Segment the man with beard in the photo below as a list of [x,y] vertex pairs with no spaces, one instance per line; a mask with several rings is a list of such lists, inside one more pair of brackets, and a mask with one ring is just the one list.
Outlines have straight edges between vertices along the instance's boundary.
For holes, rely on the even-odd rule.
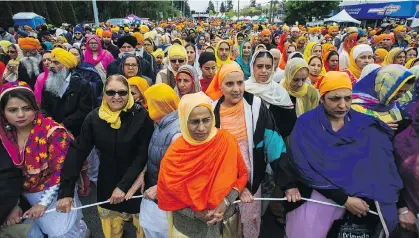
[[111,31],[105,30],[107,31],[103,31],[102,36],[102,43],[103,41],[102,48],[105,50],[109,51],[115,59],[118,58],[119,52],[119,51],[118,47],[113,44],[112,41],[112,35]]
[[0,27],[0,40],[3,40],[8,41],[14,44],[16,43],[16,42],[15,38],[2,27]]
[[276,48],[276,46],[272,44],[272,35],[270,30],[266,29],[265,29],[260,33],[262,44],[265,45],[266,49],[269,50],[273,48]]
[[93,109],[93,99],[92,90],[89,82],[85,80],[77,73],[72,70],[76,67],[78,62],[76,57],[66,50],[59,48],[55,48],[51,53],[51,63],[49,67],[49,74],[42,93],[42,100],[41,107],[45,112],[47,116],[51,116],[56,122],[61,123],[76,137],[80,134],[80,130],[83,122],[88,113]]
[[[137,44],[137,39],[133,36],[123,36],[118,39],[118,45],[120,52],[118,56],[115,61],[108,65],[107,70],[107,78],[111,75],[118,74],[122,74],[122,70],[121,61],[124,57],[129,56],[135,56],[136,54],[135,48]],[[140,75],[150,78],[154,83],[155,81],[155,75],[151,66],[149,62],[143,58],[138,56],[137,56],[140,60],[140,65],[139,69],[140,71]]]
[[295,43],[296,43],[300,35],[300,29],[297,27],[292,27],[291,30],[290,34],[291,36],[291,40]]
[[18,80],[26,82],[33,90],[37,78],[39,74],[43,72],[42,61],[42,57],[38,51],[41,47],[40,43],[37,39],[29,37],[24,38],[19,38],[18,44],[22,51],[23,55],[18,67]]
[[154,73],[155,74],[157,74],[158,73],[157,68],[157,64],[154,58],[151,54],[144,50],[144,37],[141,33],[137,32],[136,32],[132,34],[136,39],[137,40],[137,44],[135,48],[135,52],[136,56],[138,56],[148,61],[149,62]]
[[408,41],[406,40],[405,39],[407,32],[406,27],[402,25],[398,25],[394,30],[395,42],[392,47],[393,48],[398,47],[402,49],[404,49],[408,47]]

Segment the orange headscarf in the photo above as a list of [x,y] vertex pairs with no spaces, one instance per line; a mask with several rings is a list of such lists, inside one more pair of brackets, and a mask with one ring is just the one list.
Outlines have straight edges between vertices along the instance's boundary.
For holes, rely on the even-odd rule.
[[283,71],[285,68],[286,64],[288,60],[288,52],[287,54],[288,49],[290,46],[294,46],[295,48],[295,45],[291,43],[287,42],[285,43],[283,48],[284,48],[280,63],[279,62],[279,66]]
[[214,125],[215,121],[214,115],[211,109],[211,100],[202,93],[188,94],[183,96],[179,105],[179,118],[180,124],[186,125],[190,114],[193,109],[198,106],[203,106],[209,108],[212,114],[213,126],[212,130],[215,130],[216,134],[208,141],[198,144],[190,144],[185,136],[185,133],[190,134],[181,125],[182,136],[177,139],[168,149],[161,163],[158,179],[157,193],[158,205],[160,209],[167,211],[174,211],[188,207],[195,211],[202,211],[206,209],[215,209],[234,187],[241,192],[247,184],[248,172],[236,140],[233,135],[224,130],[217,130]]
[[223,96],[221,89],[221,85],[223,80],[226,75],[232,72],[239,72],[244,76],[243,72],[238,64],[224,64],[217,70],[216,74],[207,89],[205,93],[213,100],[217,100]]
[[348,53],[351,52],[352,48],[357,44],[357,41],[358,33],[352,33],[346,37],[343,44],[344,50],[346,50]]

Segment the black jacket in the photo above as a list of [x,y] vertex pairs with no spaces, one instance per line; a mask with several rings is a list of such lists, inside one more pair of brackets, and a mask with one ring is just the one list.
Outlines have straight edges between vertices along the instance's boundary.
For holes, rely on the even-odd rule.
[[93,99],[92,90],[89,82],[81,78],[79,74],[72,71],[69,85],[62,98],[54,95],[44,88],[42,94],[42,101],[41,108],[47,116],[51,116],[56,122],[61,123],[76,137],[79,135],[82,124],[85,118],[93,108]]
[[33,90],[34,88],[34,86],[38,76],[41,73],[43,72],[42,60],[39,64],[39,74],[36,74],[38,75],[32,74],[33,75],[28,75],[27,70],[23,63],[21,62],[19,63],[18,70],[18,80],[26,82]]
[[[88,115],[83,123],[81,132],[79,137],[71,143],[61,174],[61,182],[59,198],[68,197],[73,197],[74,191],[74,187],[84,162],[94,146],[99,151],[100,157],[99,177],[97,183],[97,201],[104,201],[110,198],[114,189],[117,187],[126,193],[130,188],[147,163],[148,157],[148,147],[154,127],[153,122],[149,117],[148,112],[142,107],[137,104],[136,105],[126,112],[121,112],[120,116],[121,120],[121,127],[118,129],[114,129],[105,121],[99,118],[99,108],[95,109]],[[132,199],[116,205],[105,204],[101,206],[107,209],[135,214],[140,211],[140,199]],[[140,195],[141,191],[137,191],[135,195]]]
[[[156,77],[149,62],[143,58],[139,57],[141,66],[139,70],[140,70],[139,75],[141,75],[145,76],[149,78],[155,83]],[[107,70],[107,77],[109,77],[111,75],[118,74],[122,74],[121,69],[121,58],[117,58],[117,59],[108,65]]]
[[112,44],[111,44],[107,47],[106,48],[104,43],[102,43],[102,48],[109,51],[113,56],[116,60],[119,56],[118,56],[120,52],[120,51],[118,47]]

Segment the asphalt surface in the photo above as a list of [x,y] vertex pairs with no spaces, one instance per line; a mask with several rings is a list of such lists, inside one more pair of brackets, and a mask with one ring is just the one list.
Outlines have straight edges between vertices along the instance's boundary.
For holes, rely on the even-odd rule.
[[[262,224],[260,238],[284,238],[284,230],[282,227],[278,226],[272,213],[268,210],[265,215],[262,219]],[[91,207],[83,210],[84,219],[90,232],[91,238],[104,238],[103,234],[100,220],[98,216],[98,212],[96,207]],[[96,195],[96,187],[94,183],[91,183],[91,190],[89,196],[80,198],[83,205],[91,204],[97,202]],[[124,225],[124,233],[123,238],[135,238],[136,236],[135,229],[131,222],[126,222]]]

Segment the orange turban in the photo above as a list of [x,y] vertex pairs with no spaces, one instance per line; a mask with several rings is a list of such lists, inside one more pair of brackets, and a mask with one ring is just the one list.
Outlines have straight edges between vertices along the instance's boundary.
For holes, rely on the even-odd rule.
[[267,29],[265,29],[261,32],[261,36],[271,35],[271,31]]
[[228,39],[226,40],[229,45],[232,46],[234,45],[234,41],[230,39]]
[[393,35],[387,34],[381,34],[375,37],[374,38],[373,42],[374,44],[378,44],[385,38],[390,38],[394,44],[394,42],[395,42],[393,37],[391,36]]
[[386,56],[387,56],[388,52],[388,51],[382,48],[377,48],[379,49],[376,49],[375,53],[377,53],[380,57],[383,61]]
[[144,37],[141,33],[137,32],[133,33],[132,36],[136,38],[138,43],[144,44]]
[[102,33],[102,37],[112,37],[112,35],[111,31],[105,30],[107,31],[103,31]]
[[337,26],[331,26],[330,28],[329,26],[328,33],[328,34],[332,34],[333,31],[338,31],[339,29],[339,27]]
[[338,71],[330,71],[325,74],[323,79],[320,84],[319,91],[320,89],[320,95],[321,97],[328,92],[339,89],[344,88],[346,88],[352,90],[352,83],[347,73]]
[[20,38],[18,39],[18,43],[19,47],[23,50],[37,50],[41,48],[41,46],[39,40],[34,38],[28,37],[24,37],[26,38]]

